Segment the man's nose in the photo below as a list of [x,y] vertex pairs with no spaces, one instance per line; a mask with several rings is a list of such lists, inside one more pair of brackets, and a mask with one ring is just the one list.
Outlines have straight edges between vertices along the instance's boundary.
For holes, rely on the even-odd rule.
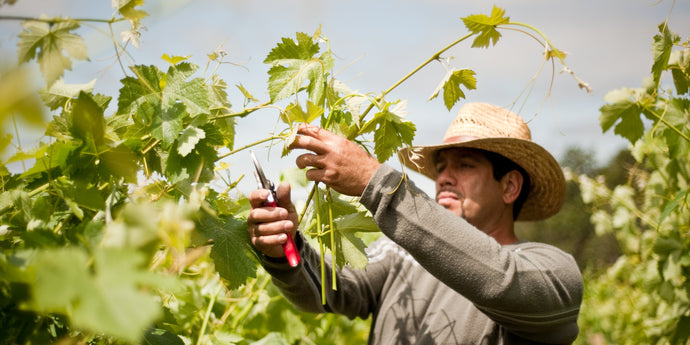
[[446,168],[439,172],[439,174],[437,178],[436,177],[436,182],[437,186],[441,187],[449,185],[455,185],[456,181],[452,174],[448,171],[450,170]]

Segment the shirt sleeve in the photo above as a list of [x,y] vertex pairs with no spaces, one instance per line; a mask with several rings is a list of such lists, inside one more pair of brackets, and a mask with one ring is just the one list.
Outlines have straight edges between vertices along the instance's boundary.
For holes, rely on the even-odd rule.
[[[333,290],[331,274],[332,264],[328,255],[325,259],[325,281],[321,281],[321,260],[319,252],[306,242],[299,233],[295,240],[301,256],[300,264],[296,267],[290,267],[286,260],[264,258],[262,265],[272,277],[274,285],[282,292],[284,296],[300,310],[316,313],[331,312],[342,314],[352,319],[356,317],[367,318],[378,305],[378,299],[388,271],[389,262],[384,260],[368,265],[366,270],[347,267],[339,268],[336,280],[337,290]],[[321,284],[325,284],[326,304],[322,304],[321,295],[322,291]]]
[[438,279],[470,300],[488,316],[512,332],[529,339],[561,341],[565,338],[575,338],[578,332],[577,320],[583,292],[582,278],[579,269],[572,256],[552,246],[536,243],[502,246],[492,238],[441,206],[405,178],[403,174],[383,164],[371,179],[362,196],[360,202],[372,212],[374,219],[383,233],[411,254],[424,268]]

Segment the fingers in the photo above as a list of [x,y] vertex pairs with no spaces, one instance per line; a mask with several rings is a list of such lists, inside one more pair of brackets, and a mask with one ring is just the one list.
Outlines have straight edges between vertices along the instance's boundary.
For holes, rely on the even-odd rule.
[[287,240],[286,232],[290,232],[294,234],[297,215],[296,209],[290,199],[290,187],[288,183],[284,182],[278,185],[276,192],[278,207],[266,207],[265,203],[270,191],[263,189],[255,190],[250,193],[249,198],[250,204],[252,208],[247,216],[248,230],[251,242],[257,249],[266,255],[272,257],[283,257],[285,256],[282,246]]
[[325,159],[327,158],[322,154],[318,155],[310,153],[306,153],[301,155],[296,158],[296,162],[297,166],[301,169],[308,167],[313,167],[319,169],[325,168],[326,164]]
[[303,153],[297,157],[296,164],[300,169],[310,168],[306,173],[307,180],[324,183],[340,193],[353,196],[360,196],[369,180],[380,164],[365,150],[354,142],[316,126],[302,124],[297,127],[298,135],[290,146],[291,149],[305,149],[313,152]]
[[292,232],[294,225],[289,216],[289,212],[285,208],[279,207],[262,207],[258,208],[253,208],[250,212],[247,218],[249,236],[252,244],[260,251],[266,255],[273,257],[283,257],[284,253],[282,246],[287,240],[286,232]]
[[343,138],[320,127],[307,124],[300,124],[297,129],[297,134],[299,134],[291,144],[289,148],[294,149],[298,148],[308,150],[320,155],[328,152],[333,145],[346,140]]

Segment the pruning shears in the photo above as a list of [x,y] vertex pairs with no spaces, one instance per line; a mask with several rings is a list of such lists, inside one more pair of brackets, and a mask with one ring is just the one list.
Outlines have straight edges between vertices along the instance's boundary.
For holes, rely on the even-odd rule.
[[[265,203],[266,206],[277,207],[275,187],[272,181],[266,178],[262,169],[253,151],[250,150],[250,154],[254,165],[254,174],[259,188],[269,190],[270,192]],[[282,246],[288,262],[291,267],[296,267],[300,261],[300,256],[291,233],[287,232],[287,240]]]

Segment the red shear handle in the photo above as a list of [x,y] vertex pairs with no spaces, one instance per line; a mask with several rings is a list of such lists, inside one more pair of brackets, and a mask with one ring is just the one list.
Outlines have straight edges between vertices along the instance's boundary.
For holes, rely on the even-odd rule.
[[[287,232],[287,240],[282,246],[288,262],[291,267],[296,267],[299,263],[301,259],[296,245],[292,236],[291,233]],[[267,197],[266,206],[278,207],[274,197],[273,192]]]

